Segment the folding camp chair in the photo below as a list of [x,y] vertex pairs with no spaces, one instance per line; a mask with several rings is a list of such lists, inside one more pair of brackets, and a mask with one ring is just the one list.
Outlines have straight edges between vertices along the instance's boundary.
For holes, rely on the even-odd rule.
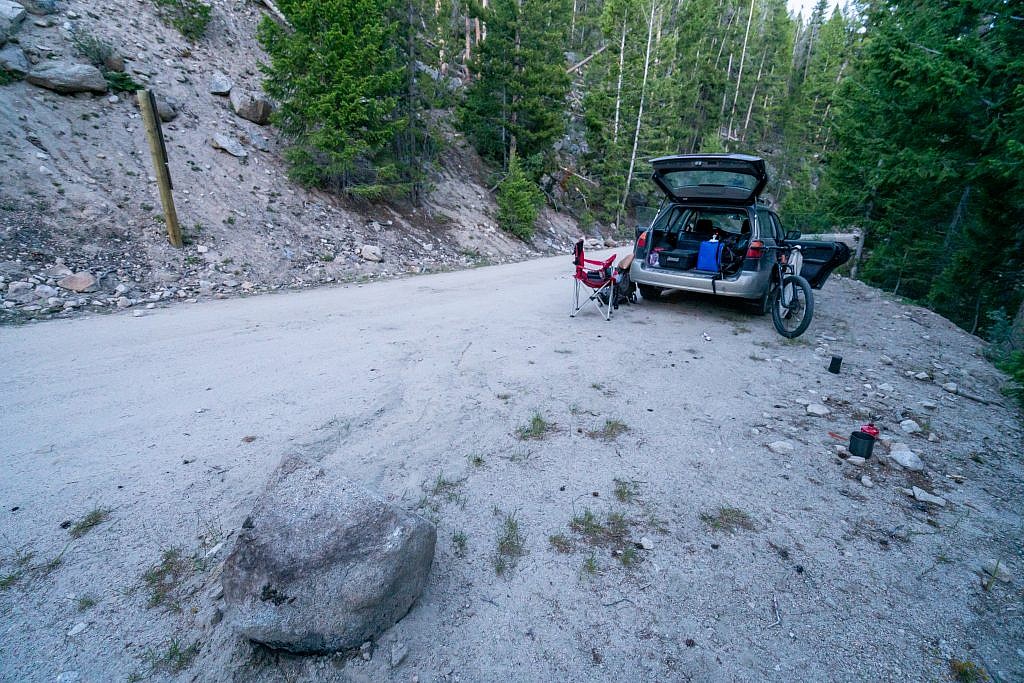
[[[589,302],[593,302],[606,321],[610,320],[615,301],[615,282],[612,264],[616,258],[615,254],[603,261],[598,261],[585,259],[584,253],[583,238],[574,245],[574,290],[573,307],[570,317],[574,317]],[[581,301],[581,291],[585,296],[584,286],[592,290],[591,296]]]

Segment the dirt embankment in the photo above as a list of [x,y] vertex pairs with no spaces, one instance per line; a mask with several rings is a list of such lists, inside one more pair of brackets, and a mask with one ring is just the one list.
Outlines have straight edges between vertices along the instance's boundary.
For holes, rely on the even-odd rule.
[[[442,129],[448,146],[431,169],[430,193],[424,205],[359,205],[298,186],[287,178],[280,140],[271,126],[259,125],[236,114],[228,96],[211,93],[215,73],[225,75],[235,91],[259,91],[258,61],[266,59],[253,36],[264,11],[259,3],[214,1],[212,21],[203,39],[193,45],[159,19],[150,0],[113,0],[101,4],[74,0],[57,4],[55,14],[28,14],[4,48],[22,55],[30,70],[51,64],[88,63],[75,44],[88,36],[112,47],[130,78],[156,92],[173,110],[164,127],[178,214],[187,244],[182,251],[168,245],[148,148],[133,93],[61,94],[18,79],[0,88],[0,282],[0,322],[144,305],[170,299],[188,299],[375,278],[501,262],[566,250],[578,228],[570,218],[546,210],[538,222],[538,234],[529,245],[507,236],[496,227],[496,207],[478,157],[458,134]],[[58,285],[68,271],[89,273],[97,282],[82,293]],[[246,157],[239,158],[210,145],[215,136],[231,140]],[[28,282],[31,292],[20,285],[8,293],[11,282]]]

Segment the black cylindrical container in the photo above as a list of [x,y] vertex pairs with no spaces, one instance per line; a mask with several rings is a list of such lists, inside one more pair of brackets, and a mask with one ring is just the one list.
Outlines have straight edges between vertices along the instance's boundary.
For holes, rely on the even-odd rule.
[[869,434],[859,431],[851,432],[850,439],[849,450],[851,455],[861,457],[866,459],[871,457],[875,438]]
[[841,369],[842,361],[842,357],[834,355],[831,358],[831,362],[828,371],[834,374],[839,374]]

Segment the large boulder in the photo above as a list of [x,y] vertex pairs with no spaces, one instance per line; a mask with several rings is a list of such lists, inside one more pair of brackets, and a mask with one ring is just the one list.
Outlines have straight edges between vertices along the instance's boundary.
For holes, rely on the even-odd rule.
[[238,89],[232,89],[229,96],[232,109],[238,116],[261,125],[267,124],[273,111],[273,106],[270,100],[255,92]]
[[382,500],[349,480],[329,473],[317,464],[295,455],[286,457],[273,474],[245,522],[223,569],[222,584],[231,620],[245,637],[268,646],[300,653],[320,653],[351,649],[384,632],[407,613],[423,589],[433,558],[437,532],[430,522]]
[[29,72],[26,79],[30,83],[64,94],[83,92],[105,93],[108,85],[99,69],[91,65],[67,62],[47,62],[38,66]]

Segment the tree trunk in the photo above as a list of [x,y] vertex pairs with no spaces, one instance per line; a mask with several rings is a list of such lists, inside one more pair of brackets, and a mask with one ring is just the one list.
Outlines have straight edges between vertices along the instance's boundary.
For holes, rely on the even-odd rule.
[[406,57],[408,61],[407,74],[407,114],[408,119],[406,135],[407,139],[407,161],[411,166],[412,185],[411,198],[414,206],[421,206],[421,184],[420,179],[417,175],[422,161],[418,156],[417,146],[417,127],[418,97],[416,77],[416,67],[417,57],[416,44],[417,32],[415,7],[412,0],[407,0],[407,53]]
[[947,229],[943,244],[943,249],[948,259],[950,247],[957,229],[961,222],[967,205],[972,186],[968,183],[964,188],[949,225]]
[[626,16],[624,11],[620,46],[618,80],[616,94],[616,99],[613,130],[613,145],[617,143],[621,104],[621,94],[623,73],[624,51],[625,40],[627,31]]
[[743,131],[743,138],[746,139],[746,137],[758,88],[762,79],[763,68],[767,53],[767,46],[762,54],[762,58],[753,90],[751,96],[745,120]]
[[1012,329],[1010,340],[1011,348],[1015,350],[1024,349],[1024,300],[1022,300],[1020,307],[1015,317]]
[[644,108],[646,85],[649,71],[651,47],[656,10],[655,1],[651,1],[647,43],[645,54],[644,70],[641,88],[641,94],[629,168],[626,178],[626,183],[622,201],[617,219],[617,225],[622,226],[622,218],[630,189],[633,170],[635,165],[639,136]]
[[741,60],[739,66],[735,91],[731,111],[728,129],[729,135],[731,136],[742,79],[743,70],[747,49],[750,29],[754,7],[754,0],[751,1],[748,17],[748,22],[745,31],[744,39],[741,52]]
[[578,0],[573,0],[573,6],[570,30],[570,39],[569,43],[571,49],[575,41],[575,27],[576,19],[578,8]]
[[[722,102],[719,121],[719,126],[724,120],[724,113],[727,101],[727,91],[723,91]],[[728,79],[730,75],[731,71],[731,67],[733,60],[733,55],[734,54],[730,53],[729,60],[726,72],[726,83],[728,83]]]

